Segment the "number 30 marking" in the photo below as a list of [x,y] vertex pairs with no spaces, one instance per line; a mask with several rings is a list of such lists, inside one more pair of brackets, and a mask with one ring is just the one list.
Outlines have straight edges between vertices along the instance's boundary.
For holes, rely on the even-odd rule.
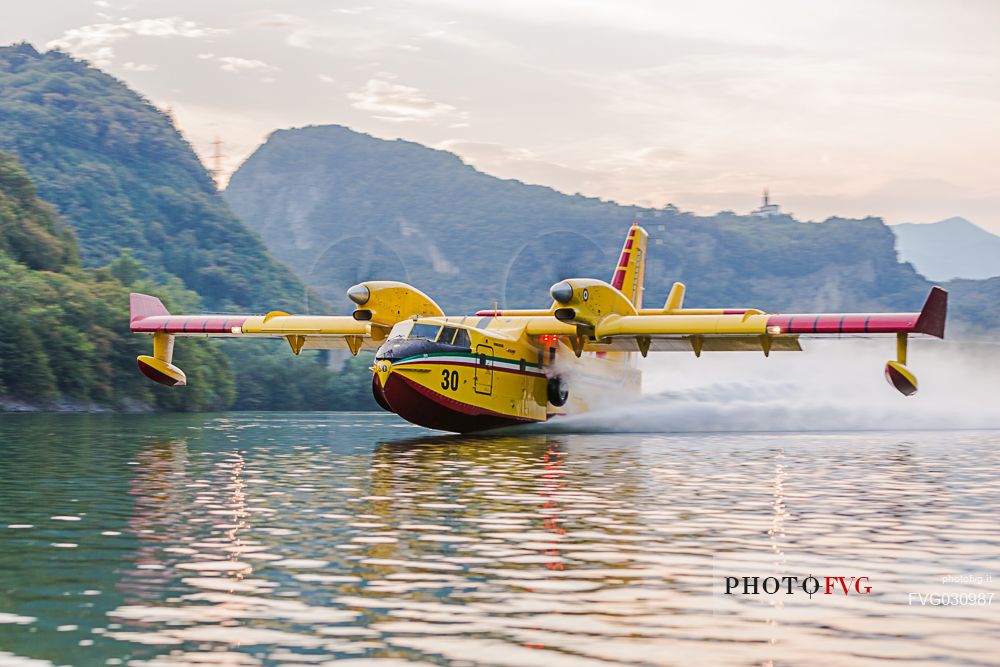
[[458,389],[458,372],[454,370],[449,371],[445,368],[442,372],[442,380],[441,385],[443,389],[455,391]]

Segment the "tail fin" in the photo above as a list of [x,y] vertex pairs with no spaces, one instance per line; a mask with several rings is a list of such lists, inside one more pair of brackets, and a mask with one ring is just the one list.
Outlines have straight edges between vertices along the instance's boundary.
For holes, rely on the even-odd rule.
[[928,296],[913,329],[917,333],[923,333],[943,339],[947,314],[948,292],[938,286],[934,286]]
[[637,221],[633,221],[632,225],[629,231],[612,280],[611,284],[629,298],[635,308],[638,309],[642,307],[644,284],[644,274],[648,236],[646,230],[639,226]]
[[152,316],[159,316],[170,315],[169,311],[158,298],[140,293],[130,293],[129,303],[130,307],[130,323]]

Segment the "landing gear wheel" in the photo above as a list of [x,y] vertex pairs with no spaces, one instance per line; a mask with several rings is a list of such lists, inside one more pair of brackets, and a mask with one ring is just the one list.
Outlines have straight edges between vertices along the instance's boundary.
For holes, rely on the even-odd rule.
[[567,402],[569,393],[566,383],[561,377],[556,376],[549,379],[547,385],[547,396],[549,403],[557,407],[562,407]]

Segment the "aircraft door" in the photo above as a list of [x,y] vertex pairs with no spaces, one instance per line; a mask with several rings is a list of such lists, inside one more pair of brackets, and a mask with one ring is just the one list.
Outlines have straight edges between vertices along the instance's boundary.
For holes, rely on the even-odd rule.
[[488,345],[478,345],[476,348],[476,363],[474,375],[474,385],[476,393],[485,394],[490,395],[492,391],[494,363],[493,358],[493,347]]

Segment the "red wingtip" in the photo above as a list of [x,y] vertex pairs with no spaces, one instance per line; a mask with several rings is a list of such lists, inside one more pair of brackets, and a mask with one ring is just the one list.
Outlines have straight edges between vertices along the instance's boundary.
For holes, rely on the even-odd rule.
[[948,291],[935,285],[930,292],[921,310],[913,329],[914,333],[922,333],[944,339],[947,311]]
[[140,293],[130,293],[129,297],[130,313],[130,324],[151,316],[163,316],[171,314],[158,298]]

